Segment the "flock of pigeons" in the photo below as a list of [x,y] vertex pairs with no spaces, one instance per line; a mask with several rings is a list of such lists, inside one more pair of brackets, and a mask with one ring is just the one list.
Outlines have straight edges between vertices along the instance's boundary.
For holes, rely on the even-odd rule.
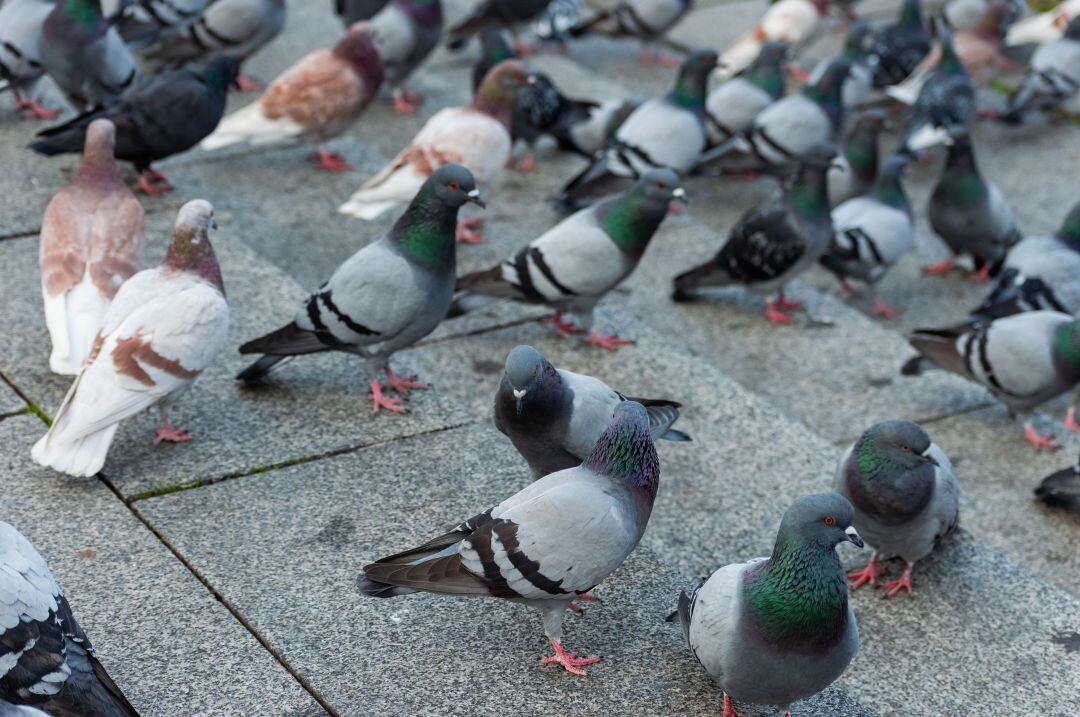
[[[707,287],[738,285],[776,294],[764,308],[769,322],[789,324],[800,305],[783,295],[784,284],[818,261],[840,279],[875,284],[914,244],[913,210],[902,184],[907,165],[939,146],[948,154],[926,211],[931,225],[954,255],[925,272],[949,272],[958,256],[971,256],[974,280],[996,280],[986,300],[959,326],[914,331],[907,375],[935,366],[969,377],[1024,414],[1080,383],[1080,205],[1053,236],[1024,238],[1002,193],[979,173],[970,127],[979,118],[975,85],[1007,61],[998,52],[1005,43],[1035,45],[1029,68],[1002,113],[982,112],[984,119],[1018,124],[1037,112],[1069,115],[1080,108],[1080,2],[1030,17],[1016,0],[952,0],[931,22],[918,0],[903,0],[895,23],[850,25],[844,51],[807,75],[790,60],[821,29],[830,0],[777,0],[758,25],[723,52],[685,51],[672,90],[662,97],[597,103],[566,98],[550,77],[528,70],[518,29],[546,14],[548,0],[484,0],[465,21],[445,32],[450,48],[480,38],[472,104],[436,112],[407,146],[342,204],[339,211],[366,220],[405,205],[391,229],[345,261],[284,326],[239,347],[257,359],[236,378],[252,386],[294,356],[336,350],[366,360],[374,411],[402,412],[409,393],[427,386],[391,370],[390,357],[430,333],[441,321],[502,299],[552,307],[549,322],[559,334],[614,351],[630,341],[592,328],[593,307],[632,273],[689,178],[767,174],[781,179],[781,193],[744,214],[715,257],[673,279],[673,299],[685,302]],[[46,207],[40,239],[41,280],[53,371],[76,376],[48,431],[32,448],[34,461],[74,476],[100,472],[120,421],[155,406],[163,419],[153,441],[188,442],[192,435],[169,421],[166,409],[208,367],[226,343],[230,309],[212,243],[213,207],[199,198],[182,205],[162,264],[138,272],[144,240],[144,213],[115,162],[130,161],[139,174],[135,189],[153,195],[173,188],[152,163],[194,147],[311,141],[317,166],[335,172],[349,166],[321,144],[346,130],[388,84],[396,110],[415,114],[423,100],[404,85],[444,37],[440,0],[337,0],[348,30],[335,46],[308,54],[270,83],[255,102],[224,117],[228,88],[259,86],[239,73],[242,61],[283,30],[283,0],[125,0],[107,17],[98,0],[8,0],[0,6],[0,90],[12,90],[21,111],[45,120],[57,116],[36,97],[37,82],[47,73],[80,115],[39,133],[30,148],[46,155],[81,151],[83,164]],[[566,652],[561,620],[632,553],[647,526],[660,480],[654,440],[686,441],[675,401],[627,397],[598,379],[557,368],[530,346],[512,349],[495,400],[495,423],[530,465],[534,481],[515,495],[419,546],[365,565],[359,587],[366,596],[392,597],[415,592],[499,597],[538,607],[554,654],[543,659],[577,675],[599,659]],[[724,717],[737,716],[735,701],[786,706],[821,691],[842,673],[859,648],[848,586],[877,585],[883,559],[903,558],[903,575],[882,585],[890,596],[911,589],[911,568],[957,525],[959,489],[948,459],[918,424],[896,420],[874,424],[852,445],[839,463],[832,492],[802,497],[784,513],[771,557],[722,567],[677,604],[692,653],[724,689]],[[103,669],[42,558],[12,526],[0,522],[0,714],[132,716],[137,713]],[[532,146],[543,135],[589,162],[556,199],[569,215],[498,266],[457,277],[457,242],[482,241],[483,223],[474,212],[506,166],[532,169]],[[673,64],[657,47],[690,6],[690,0],[632,0],[576,18],[549,17],[550,38],[560,43],[593,32],[643,41],[643,60]],[[1080,468],[1055,473],[1039,490],[1052,501],[1080,503]],[[875,550],[866,567],[846,577],[834,548],[865,541]],[[906,107],[897,150],[879,159],[880,134],[892,127],[897,103]],[[1037,447],[1057,447],[1025,421],[1025,437]],[[785,93],[788,74],[805,80],[797,92]],[[874,312],[891,318],[897,311],[878,299]],[[529,149],[519,162],[513,150],[518,139]]]

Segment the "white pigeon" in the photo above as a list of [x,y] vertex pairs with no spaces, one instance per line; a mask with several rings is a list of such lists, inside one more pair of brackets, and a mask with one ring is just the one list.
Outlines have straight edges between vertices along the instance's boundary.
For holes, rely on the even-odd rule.
[[1062,37],[1066,27],[1072,19],[1080,15],[1080,0],[1065,0],[1061,4],[1049,11],[1025,18],[1013,24],[1009,29],[1005,38],[1005,46],[1015,46],[1029,44],[1040,44]]
[[752,63],[757,56],[762,45],[769,40],[782,40],[797,50],[809,41],[819,31],[830,0],[778,0],[770,5],[758,24],[742,35],[721,53],[718,74],[724,78],[733,76]]
[[32,457],[38,463],[75,476],[91,476],[101,469],[120,421],[156,404],[164,420],[154,439],[181,442],[192,438],[183,428],[173,428],[165,414],[169,405],[198,378],[225,344],[229,318],[220,271],[208,234],[215,225],[211,205],[204,200],[192,200],[180,209],[164,261],[157,267],[139,272],[122,285],[109,308],[89,358],[68,392],[47,433],[33,446]]

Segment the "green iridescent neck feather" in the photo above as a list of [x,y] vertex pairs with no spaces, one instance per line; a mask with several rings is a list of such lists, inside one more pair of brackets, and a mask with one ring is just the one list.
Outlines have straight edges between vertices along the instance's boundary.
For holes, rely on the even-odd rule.
[[637,190],[623,197],[613,198],[597,208],[597,215],[600,225],[613,242],[625,252],[636,255],[643,253],[667,211],[667,207],[657,207]]
[[454,264],[455,254],[455,239],[457,220],[457,210],[451,210],[426,187],[419,192],[410,205],[391,230],[390,235],[414,261],[428,268],[441,268]]
[[788,196],[791,206],[801,215],[813,218],[820,218],[829,214],[829,207],[827,185],[825,174],[826,170],[818,167],[804,167],[789,191]]
[[99,0],[64,0],[63,7],[64,12],[68,17],[77,22],[88,27],[94,27],[102,17],[101,9]]
[[1058,328],[1055,333],[1054,354],[1066,370],[1072,375],[1080,377],[1080,320],[1075,320]]

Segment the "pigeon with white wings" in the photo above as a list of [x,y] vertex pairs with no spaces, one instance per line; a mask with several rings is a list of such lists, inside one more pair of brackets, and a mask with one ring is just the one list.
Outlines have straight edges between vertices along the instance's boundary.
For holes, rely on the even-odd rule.
[[58,374],[77,375],[90,352],[111,301],[123,282],[136,272],[144,242],[144,211],[131,191],[123,182],[114,157],[115,127],[108,119],[98,119],[88,127],[82,163],[71,182],[52,197],[46,209],[40,234],[40,266],[45,315],[52,342],[50,368]]
[[32,457],[37,463],[74,476],[92,476],[102,469],[119,422],[156,405],[162,417],[163,424],[153,441],[185,442],[193,438],[183,427],[173,427],[166,414],[171,405],[211,363],[225,343],[230,318],[220,270],[210,240],[210,232],[215,226],[211,204],[203,200],[193,200],[180,207],[165,258],[159,266],[139,272],[126,281],[114,296],[88,358],[53,419],[50,430],[33,446]]
[[757,56],[762,45],[769,40],[777,40],[785,42],[796,51],[818,33],[828,10],[829,0],[778,0],[770,5],[757,25],[742,35],[720,54],[720,74],[724,77],[733,76],[752,63]]
[[138,713],[99,661],[88,637],[76,621],[70,605],[43,558],[25,536],[10,524],[0,521],[0,716],[13,717],[139,717]]
[[459,524],[455,529],[414,548],[365,565],[358,584],[362,593],[370,597],[389,598],[420,592],[457,596],[502,598],[542,610],[544,631],[555,653],[542,662],[558,664],[573,675],[586,675],[584,667],[599,661],[599,657],[580,658],[564,648],[562,622],[569,606],[613,573],[638,545],[650,517],[660,481],[660,467],[645,408],[631,401],[621,403],[585,461],[580,465],[545,476],[494,507]]
[[0,5],[0,93],[9,90],[13,92],[18,109],[40,119],[56,119],[60,110],[45,108],[35,96],[39,81],[45,72],[41,59],[40,42],[45,21],[55,6],[55,0],[11,0]]
[[1010,46],[1018,46],[1030,44],[1041,44],[1061,38],[1065,30],[1071,21],[1080,15],[1080,0],[1065,0],[1055,7],[1045,12],[1026,17],[1016,22],[1010,27],[1005,39],[1005,45]]

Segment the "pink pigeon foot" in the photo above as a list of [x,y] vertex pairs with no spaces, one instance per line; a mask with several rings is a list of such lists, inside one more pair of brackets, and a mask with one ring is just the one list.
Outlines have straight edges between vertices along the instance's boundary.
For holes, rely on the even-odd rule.
[[913,563],[907,563],[906,567],[901,577],[897,580],[885,582],[880,588],[887,591],[885,597],[895,597],[902,589],[910,596],[912,595],[911,574],[913,567]]
[[542,664],[556,663],[562,666],[566,671],[579,676],[586,676],[587,672],[582,667],[599,662],[601,658],[597,657],[578,658],[576,653],[566,653],[561,643],[553,638],[548,637],[555,652],[555,655],[542,658]]
[[349,170],[353,168],[340,154],[325,151],[320,149],[315,151],[310,157],[314,163],[316,167],[332,172],[339,172]]
[[725,694],[724,697],[722,717],[745,717],[735,709],[733,698],[729,695]]
[[22,112],[27,112],[31,117],[39,119],[48,120],[56,119],[60,113],[60,109],[48,108],[44,107],[37,99],[30,99],[24,98],[18,90],[15,90],[15,98],[18,110]]
[[904,311],[891,307],[880,298],[875,298],[871,313],[886,319],[894,320],[900,317]]
[[1033,445],[1037,451],[1044,448],[1051,451],[1060,449],[1062,447],[1054,442],[1054,436],[1044,436],[1038,433],[1032,425],[1026,425],[1023,439]]
[[780,310],[775,300],[771,300],[767,302],[764,312],[765,317],[774,325],[789,324],[795,323],[794,318]]
[[780,309],[786,311],[804,311],[805,309],[804,305],[797,301],[788,299],[783,291],[780,291],[776,300],[775,301],[775,305]]
[[513,39],[513,46],[518,56],[522,58],[530,56],[536,51],[533,45],[523,38],[521,36],[515,35]]
[[179,443],[190,442],[194,437],[182,426],[174,428],[166,416],[163,420],[163,425],[157,430],[153,439],[152,443],[156,445],[162,442]]
[[561,312],[557,311],[554,315],[538,319],[541,324],[551,324],[559,335],[564,338],[570,338],[575,334],[583,333],[584,329],[578,327],[563,320]]
[[969,280],[978,283],[987,283],[990,279],[990,270],[991,268],[989,262],[985,262],[980,269],[970,272],[968,276]]
[[851,588],[853,591],[865,584],[869,584],[872,589],[876,584],[876,580],[884,570],[877,564],[877,554],[875,551],[872,555],[868,563],[860,570],[846,574],[851,581]]
[[456,242],[463,243],[479,244],[487,241],[483,235],[484,219],[479,217],[473,218],[463,219],[458,222],[455,238]]
[[377,414],[381,408],[398,413],[405,413],[405,409],[401,404],[401,400],[385,396],[382,392],[382,387],[380,381],[374,380],[370,382],[371,396],[373,403],[373,413]]
[[138,181],[131,187],[132,191],[144,193],[148,196],[157,196],[172,191],[174,188],[164,175],[156,170],[148,169],[139,175]]
[[421,95],[411,92],[402,88],[394,89],[392,97],[394,110],[399,113],[409,115],[415,115],[425,99]]
[[841,289],[851,297],[858,297],[862,295],[862,290],[853,284],[847,279],[843,279],[840,283]]
[[388,388],[400,394],[408,395],[409,391],[414,389],[421,390],[425,390],[430,387],[426,384],[418,381],[413,377],[398,377],[388,364],[385,368],[386,378],[385,382]]
[[242,92],[251,92],[261,90],[263,86],[259,81],[251,77],[241,74],[237,76],[236,81],[237,88]]
[[677,57],[662,53],[655,53],[647,49],[640,52],[639,57],[639,61],[645,65],[655,65],[674,69],[680,67],[682,63]]
[[534,152],[530,149],[526,153],[520,162],[517,163],[514,167],[515,170],[521,173],[530,173],[536,171],[536,166]]
[[952,270],[955,263],[955,259],[951,257],[938,262],[923,267],[922,272],[925,275],[942,275],[946,274]]
[[1069,408],[1065,417],[1064,424],[1067,429],[1074,432],[1080,433],[1080,423],[1076,422],[1075,408]]
[[789,76],[796,81],[800,83],[804,83],[808,81],[810,77],[810,73],[801,67],[793,64],[788,64],[787,71]]
[[583,343],[600,347],[609,350],[614,351],[622,346],[634,344],[633,340],[619,338],[617,335],[605,335],[600,333],[596,330],[592,329],[589,336],[584,339]]

